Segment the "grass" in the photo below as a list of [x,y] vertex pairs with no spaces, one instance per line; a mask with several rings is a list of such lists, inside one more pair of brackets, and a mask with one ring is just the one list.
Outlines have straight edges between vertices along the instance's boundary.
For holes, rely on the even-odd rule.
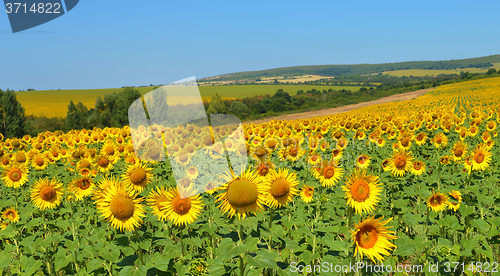
[[[488,69],[478,68],[463,68],[465,69],[451,70],[434,70],[416,69],[402,70],[388,71],[383,73],[389,75],[398,77],[407,76],[413,76],[417,77],[424,76],[431,76],[443,74],[455,74],[459,75],[461,71],[465,72],[467,71],[470,73],[484,73],[488,71]],[[500,68],[500,63],[493,63],[493,68],[497,69],[498,71]]]
[[[76,104],[80,101],[89,109],[95,107],[95,102],[98,97],[104,98],[104,95],[121,91],[121,88],[114,89],[99,89],[77,90],[55,90],[33,91],[24,91],[16,92],[17,99],[25,109],[25,114],[30,115],[52,117],[65,117],[67,113],[67,106],[71,100]],[[280,88],[294,96],[298,90],[302,90],[306,91],[314,88],[318,90],[329,89],[339,90],[344,89],[354,91],[358,91],[360,86],[328,86],[306,85],[229,85],[227,86],[200,86],[200,91],[203,101],[209,101],[212,96],[217,92],[225,99],[229,99],[242,98],[250,96],[273,94]],[[137,88],[142,95],[152,91],[154,87],[141,87]]]

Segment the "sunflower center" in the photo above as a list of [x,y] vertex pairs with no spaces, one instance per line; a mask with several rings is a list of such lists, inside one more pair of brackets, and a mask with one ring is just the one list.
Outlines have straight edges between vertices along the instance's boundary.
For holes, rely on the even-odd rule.
[[44,186],[40,191],[40,197],[45,201],[52,201],[56,199],[57,195],[56,189],[50,186]]
[[111,146],[107,146],[104,151],[105,151],[106,154],[110,155],[114,154],[114,148]]
[[44,160],[42,159],[37,159],[36,161],[36,165],[39,166],[43,166],[44,164]]
[[179,161],[181,161],[183,163],[187,161],[188,159],[188,155],[184,154],[180,154],[182,155],[179,155]]
[[329,166],[323,169],[323,176],[328,179],[330,179],[335,173],[335,169],[333,167]]
[[179,198],[179,199],[173,202],[172,205],[173,210],[178,214],[183,215],[187,214],[189,211],[191,207],[191,203],[189,199],[186,198],[182,199]]
[[361,228],[356,234],[356,240],[360,247],[364,248],[365,249],[369,249],[373,247],[376,243],[378,238],[378,234],[376,228],[370,225],[366,225]]
[[287,196],[290,190],[290,186],[288,181],[285,179],[278,179],[274,181],[271,188],[271,193],[273,197],[278,199],[282,197]]
[[247,153],[247,148],[245,144],[240,144],[240,146],[238,148],[239,153],[243,155]]
[[397,169],[404,169],[406,166],[406,158],[401,156],[398,156],[395,161],[394,163]]
[[358,158],[358,162],[361,164],[364,164],[366,162],[366,158],[363,156],[362,156]]
[[263,165],[259,168],[259,174],[263,176],[267,175],[269,171],[269,168],[267,166]]
[[478,163],[480,163],[484,161],[484,154],[481,152],[477,153],[476,153],[474,157],[475,161]]
[[146,173],[143,169],[139,168],[132,171],[132,173],[130,175],[130,180],[133,184],[137,185],[144,181],[144,180],[146,177]]
[[276,145],[276,141],[275,140],[271,140],[269,141],[268,142],[268,147],[272,149],[273,147],[274,149]]
[[299,151],[295,148],[290,149],[290,153],[289,151],[290,156],[294,156],[293,157],[297,156],[298,152]]
[[401,141],[401,145],[405,147],[408,147],[410,140],[408,137],[404,137]]
[[259,157],[264,156],[266,152],[264,148],[261,147],[255,151],[255,154]]
[[109,160],[105,158],[100,158],[99,163],[99,164],[101,167],[105,167],[109,165]]
[[461,157],[463,153],[463,150],[461,148],[457,148],[456,150],[455,148],[454,155],[457,157]]
[[351,194],[354,200],[359,202],[363,202],[364,201],[368,198],[370,189],[368,185],[365,180],[359,179],[352,184],[351,189]]
[[149,149],[148,154],[149,158],[154,159],[152,160],[156,160],[158,159],[160,155],[160,151],[158,149],[154,148],[150,150]]
[[439,196],[433,196],[431,200],[431,205],[434,206],[439,206],[441,203],[441,197]]
[[256,203],[258,198],[258,192],[256,186],[251,182],[247,180],[243,180],[235,180],[228,188],[227,192],[227,196],[228,202],[233,206],[238,207],[246,207]]
[[420,170],[422,166],[421,165],[419,162],[415,162],[417,163],[414,163],[414,169],[419,170]]
[[82,178],[79,182],[78,180],[78,187],[83,190],[85,190],[89,188],[91,183],[90,184],[90,180],[86,178]]
[[311,197],[313,194],[314,190],[311,188],[306,188],[304,192],[305,196],[307,197]]
[[135,207],[135,206],[132,200],[122,195],[117,195],[111,200],[110,205],[110,210],[114,217],[115,217],[119,220],[123,221],[128,219],[132,217],[134,213]]
[[23,154],[19,154],[18,156],[17,154],[16,161],[22,163],[26,161],[26,156]]
[[89,168],[91,164],[90,164],[89,160],[88,160],[85,159],[81,161],[80,166],[85,168]]
[[21,171],[18,169],[16,168],[12,170],[9,174],[9,178],[13,181],[17,181],[21,179],[22,175]]

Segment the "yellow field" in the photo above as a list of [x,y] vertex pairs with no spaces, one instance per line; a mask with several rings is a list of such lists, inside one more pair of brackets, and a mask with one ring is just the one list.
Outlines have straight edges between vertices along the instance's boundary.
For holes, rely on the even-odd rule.
[[[384,74],[388,74],[388,75],[400,77],[405,76],[413,76],[417,77],[424,76],[431,76],[443,74],[455,74],[459,75],[461,71],[465,72],[467,71],[470,73],[484,73],[488,71],[488,69],[476,68],[463,68],[465,69],[451,70],[432,70],[418,69],[400,70],[384,72]],[[500,68],[500,63],[493,63],[493,68],[497,69],[498,71]]]

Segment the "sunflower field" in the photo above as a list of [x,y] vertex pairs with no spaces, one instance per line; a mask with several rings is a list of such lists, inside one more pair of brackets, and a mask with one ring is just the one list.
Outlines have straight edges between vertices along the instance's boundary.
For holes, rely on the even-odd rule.
[[[243,125],[245,145],[235,146],[232,130],[225,127],[210,127],[209,136],[187,139],[193,133],[204,133],[191,125],[168,128],[152,125],[159,133],[164,146],[175,141],[184,141],[160,153],[153,145],[145,145],[150,156],[168,155],[170,162],[145,161],[133,148],[130,127],[41,133],[36,137],[2,139],[0,153],[1,178],[0,269],[3,275],[360,275],[500,275],[500,198],[500,167],[497,126],[500,122],[500,77],[441,86],[414,100],[371,106],[348,112],[316,118]],[[218,183],[202,181],[204,193],[191,184],[207,177],[193,162],[196,152],[204,152],[216,160],[224,160],[224,152],[248,158],[248,166],[236,173],[232,169],[212,175]],[[407,267],[423,266],[420,271],[394,271],[398,265]],[[374,271],[366,265],[392,266],[392,271]],[[175,181],[173,167],[184,170],[182,181]],[[365,267],[355,271],[343,269],[362,262]],[[214,136],[223,137],[224,146],[214,144]]]

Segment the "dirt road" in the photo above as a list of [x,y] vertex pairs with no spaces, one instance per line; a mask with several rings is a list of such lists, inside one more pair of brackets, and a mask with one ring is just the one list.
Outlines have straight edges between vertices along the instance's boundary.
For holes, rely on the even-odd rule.
[[410,100],[421,96],[428,91],[432,90],[434,88],[429,88],[416,91],[393,95],[381,98],[376,100],[349,105],[333,108],[311,111],[300,113],[283,115],[274,117],[270,117],[252,121],[244,122],[244,124],[249,124],[253,123],[256,124],[261,123],[268,122],[272,120],[290,120],[311,118],[321,116],[344,112],[350,111],[356,109],[367,106],[385,103],[393,102]]

